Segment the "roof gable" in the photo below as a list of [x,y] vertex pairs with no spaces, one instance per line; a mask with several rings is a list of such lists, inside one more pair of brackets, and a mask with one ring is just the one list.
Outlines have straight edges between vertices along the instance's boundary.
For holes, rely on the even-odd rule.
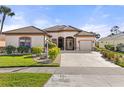
[[58,25],[44,29],[45,31],[50,32],[55,32],[68,31],[75,31],[80,32],[81,30],[72,26],[68,25]]
[[95,36],[95,34],[91,32],[83,31],[82,31],[78,33],[74,36]]
[[106,37],[104,37],[100,39],[99,40],[99,41],[103,41],[112,40],[124,39],[124,32],[114,35],[110,35]]
[[7,34],[42,34],[46,33],[42,30],[33,26],[27,26],[29,27],[25,27],[21,28],[8,31],[2,33]]

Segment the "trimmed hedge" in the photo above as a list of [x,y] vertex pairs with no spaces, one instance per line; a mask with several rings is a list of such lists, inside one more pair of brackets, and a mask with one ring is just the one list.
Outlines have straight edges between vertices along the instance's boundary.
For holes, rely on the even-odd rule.
[[7,54],[12,54],[14,51],[15,53],[16,47],[10,45],[6,47],[5,50]]
[[105,45],[105,48],[109,50],[114,51],[115,50],[114,45]]
[[[122,66],[124,66],[124,58],[124,54],[123,54],[116,52],[111,51],[103,48],[96,48],[96,50],[100,52],[103,56],[105,58],[106,58],[111,61],[118,65]],[[122,65],[122,64],[123,64],[123,65]]]
[[32,48],[25,46],[21,46],[17,47],[18,54],[19,53],[29,53],[29,50]]

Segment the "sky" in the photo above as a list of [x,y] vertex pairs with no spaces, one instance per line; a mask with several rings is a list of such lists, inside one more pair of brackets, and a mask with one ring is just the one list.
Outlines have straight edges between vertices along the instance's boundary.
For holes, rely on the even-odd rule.
[[[5,21],[4,29],[2,30],[6,31],[22,27],[29,26],[35,26],[41,29],[45,29],[44,28],[56,25],[70,25],[81,29],[86,31],[99,33],[102,36],[100,37],[104,37],[110,34],[110,30],[113,26],[117,25],[119,26],[121,31],[124,31],[124,6],[110,6],[88,5],[49,5],[12,5],[11,6],[7,6],[9,7],[15,12],[15,16],[11,17],[7,17]],[[1,14],[0,16],[1,18]]]

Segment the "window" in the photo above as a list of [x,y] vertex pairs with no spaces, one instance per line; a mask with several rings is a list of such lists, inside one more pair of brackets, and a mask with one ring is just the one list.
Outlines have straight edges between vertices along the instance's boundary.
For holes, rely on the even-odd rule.
[[57,44],[57,39],[52,39],[52,42],[56,44]]
[[21,37],[19,40],[19,45],[22,46],[26,46],[31,47],[31,39],[28,37]]

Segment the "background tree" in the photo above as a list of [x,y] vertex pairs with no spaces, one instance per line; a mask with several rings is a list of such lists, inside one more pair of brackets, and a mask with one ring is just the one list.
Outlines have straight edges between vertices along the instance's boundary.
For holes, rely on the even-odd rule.
[[111,31],[111,34],[114,35],[120,33],[120,29],[119,31],[120,27],[118,26],[113,26],[110,31]]
[[97,34],[95,35],[98,40],[100,38],[100,34]]
[[6,16],[10,16],[11,17],[15,15],[14,11],[13,13],[12,10],[8,7],[4,6],[0,6],[0,14],[2,15],[1,19],[2,18],[0,21],[1,22],[0,33],[1,35],[2,33],[3,27],[6,17]]
[[97,39],[101,38],[100,37],[100,34],[94,33],[96,32],[90,32],[94,34]]

